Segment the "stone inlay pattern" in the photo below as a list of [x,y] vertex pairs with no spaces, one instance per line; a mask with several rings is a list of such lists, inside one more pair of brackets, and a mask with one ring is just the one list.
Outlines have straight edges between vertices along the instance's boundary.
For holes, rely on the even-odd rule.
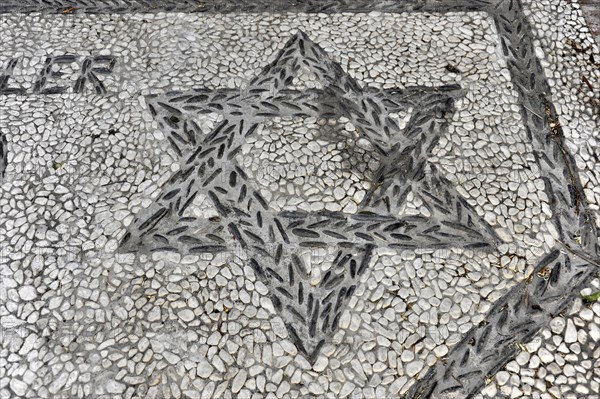
[[[440,138],[453,110],[452,94],[458,95],[459,87],[392,89],[385,90],[362,88],[301,31],[292,37],[269,65],[242,90],[197,90],[151,99],[149,108],[167,135],[167,140],[181,159],[179,171],[170,178],[155,204],[139,214],[121,242],[121,251],[175,251],[185,254],[217,253],[238,248],[248,253],[248,264],[270,289],[270,297],[298,348],[313,364],[326,338],[336,331],[345,304],[356,291],[356,283],[368,268],[374,247],[383,245],[399,249],[445,248],[487,248],[500,241],[493,230],[427,160]],[[234,159],[262,121],[282,117],[301,121],[306,118],[317,120],[344,117],[349,129],[368,142],[380,158],[362,198],[345,207],[344,212],[324,210],[323,202],[312,202],[310,211],[294,210],[276,212],[270,204],[272,193],[261,191]],[[321,278],[315,280],[309,263],[299,255],[298,249],[323,249],[333,245],[337,254]],[[207,195],[219,215],[208,222],[186,215],[185,211],[199,194]],[[183,110],[191,114],[222,113],[223,119],[210,131],[202,132],[196,123],[184,117]],[[294,90],[287,88],[302,68],[316,77],[315,81],[321,89]],[[409,195],[420,204],[425,214],[399,215]],[[403,130],[391,116],[410,107],[414,110]],[[300,123],[295,130],[300,134],[308,129]]]
[[[487,397],[509,396],[525,396],[534,398],[551,397],[577,398],[582,397],[593,397],[600,388],[598,367],[600,363],[600,303],[587,304],[578,298],[567,311],[551,320],[549,326],[545,327],[539,336],[522,346],[517,356],[506,365],[505,369],[497,373],[494,380],[485,389],[483,393]],[[596,293],[600,287],[599,282],[596,278],[584,292],[589,294],[593,289]]]
[[[593,144],[598,126],[596,48],[583,33],[575,5],[501,1],[422,1],[402,2],[243,2],[95,2],[27,1],[3,3],[1,72],[0,163],[4,177],[0,197],[2,364],[0,394],[7,397],[218,397],[222,396],[447,397],[518,395],[594,397],[598,384],[591,359],[597,358],[597,305],[576,303],[570,315],[564,310],[597,270],[597,176]],[[75,60],[116,60],[96,78],[106,91],[76,84],[83,68]],[[59,87],[79,88],[55,94],[35,92],[41,71]],[[47,69],[47,59],[65,60],[56,74]]]

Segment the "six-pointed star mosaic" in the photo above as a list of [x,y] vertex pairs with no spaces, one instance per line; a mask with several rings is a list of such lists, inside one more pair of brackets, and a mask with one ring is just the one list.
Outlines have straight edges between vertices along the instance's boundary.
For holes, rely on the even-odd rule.
[[[594,359],[600,358],[600,303],[581,303],[600,288],[597,272],[597,212],[600,195],[597,162],[597,47],[587,33],[577,1],[452,0],[295,2],[254,0],[222,2],[121,0],[108,1],[20,0],[3,4],[0,85],[0,160],[2,220],[0,224],[0,315],[3,367],[0,397],[304,397],[308,396],[420,398],[509,397],[594,397],[600,389]],[[404,139],[412,113],[428,107],[419,104],[465,95],[439,119],[453,119],[432,151],[422,151],[505,241],[492,252],[423,246],[427,249],[384,248],[397,242],[364,227],[342,231],[358,267],[366,247],[355,231],[375,239],[368,269],[351,282],[356,288],[339,320],[339,328],[311,366],[295,346],[268,298],[270,288],[284,305],[288,304],[272,274],[252,272],[249,259],[287,279],[285,267],[298,255],[313,287],[345,270],[344,285],[351,277],[347,268],[331,266],[343,240],[318,237],[298,237],[285,213],[323,215],[322,208],[350,221],[366,209],[399,218],[432,216],[432,201],[425,201],[420,181],[409,174],[397,184],[389,166],[404,170],[406,157],[393,164],[391,147]],[[216,255],[188,251],[161,230],[172,215],[163,218],[152,233],[137,237],[137,250],[156,253],[115,255],[118,242],[142,207],[147,209],[174,172],[187,170],[172,157],[179,151],[191,157],[195,145],[185,145],[191,125],[195,142],[201,144],[219,122],[233,120],[232,111],[248,115],[243,126],[257,125],[231,159],[246,175],[247,194],[256,192],[287,229],[289,244],[275,231],[272,241],[265,230],[264,257],[253,244],[242,217],[219,215],[207,191],[212,190],[223,204],[236,206],[240,186],[224,195],[209,183],[180,215],[200,217],[184,235],[219,246],[208,234],[226,222],[216,233],[227,252]],[[397,113],[391,103],[379,108],[402,132],[369,131],[340,107],[321,73],[301,62],[292,79],[259,99],[280,107],[270,96],[314,93],[313,105],[327,104],[336,112],[285,114],[251,99],[233,111],[222,98],[198,108],[172,93],[149,99],[157,120],[148,111],[146,95],[204,87],[209,98],[221,93],[249,98],[249,81],[300,28],[361,85],[362,94],[404,106]],[[116,61],[115,68],[98,78],[107,90],[97,94],[89,84],[78,94],[73,80],[106,56]],[[357,96],[342,90],[347,105],[369,115]],[[64,90],[35,92],[36,83],[45,77]],[[393,202],[409,183],[414,187],[397,208]],[[231,169],[216,177],[227,192]],[[233,221],[247,249],[228,230]],[[271,265],[281,243],[282,267]],[[437,173],[425,164],[426,177]],[[457,82],[464,88],[438,86]]]
[[[443,133],[453,110],[453,99],[463,94],[459,86],[421,87],[382,90],[361,87],[316,44],[300,31],[292,36],[275,58],[248,86],[239,90],[196,90],[149,98],[149,107],[181,160],[180,170],[171,177],[154,204],[139,215],[122,240],[121,251],[176,251],[186,254],[213,253],[240,248],[248,253],[248,263],[269,288],[271,300],[282,318],[295,344],[310,362],[314,362],[323,344],[336,330],[345,304],[355,291],[358,280],[368,267],[373,249],[379,246],[407,249],[456,247],[489,249],[499,241],[493,230],[455,190],[450,182],[426,161]],[[245,171],[234,161],[245,141],[266,120],[278,117],[305,118],[327,118],[345,116],[373,146],[380,157],[379,167],[372,177],[371,188],[353,214],[338,212],[274,211]],[[322,248],[335,245],[337,252],[333,266],[317,284],[310,280],[306,264],[294,248]],[[200,220],[183,214],[199,193],[211,198],[219,216],[208,220]],[[319,89],[296,90],[289,88],[301,67],[317,76]],[[221,113],[224,119],[211,131],[203,133],[190,115]],[[402,215],[401,210],[409,195],[418,198],[426,209],[425,214]],[[402,129],[390,114],[410,108],[414,110],[406,127]]]

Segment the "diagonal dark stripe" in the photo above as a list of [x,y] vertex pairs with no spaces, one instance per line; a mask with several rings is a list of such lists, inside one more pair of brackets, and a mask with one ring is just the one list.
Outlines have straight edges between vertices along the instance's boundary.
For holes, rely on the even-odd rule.
[[443,361],[436,364],[407,394],[406,399],[429,398],[471,398],[482,389],[487,378],[492,377],[507,363],[515,357],[519,350],[518,344],[524,344],[530,341],[537,333],[570,304],[578,294],[580,287],[589,280],[590,271],[598,271],[587,262],[571,254],[555,249],[538,262],[532,278],[517,285],[497,301],[487,314],[484,321],[468,332]]

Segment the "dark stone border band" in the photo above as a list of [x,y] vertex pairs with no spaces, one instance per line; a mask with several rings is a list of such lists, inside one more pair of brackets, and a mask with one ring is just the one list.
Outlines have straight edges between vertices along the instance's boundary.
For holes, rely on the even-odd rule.
[[64,1],[56,0],[9,0],[0,7],[0,13],[61,13],[67,15],[78,13],[192,12],[207,13],[294,12],[320,13],[358,12],[459,12],[480,11],[487,12],[494,20],[513,83],[519,95],[521,114],[544,180],[557,232],[564,246],[551,252],[539,262],[534,275],[514,287],[494,305],[483,322],[468,333],[460,343],[453,347],[446,359],[432,368],[409,392],[409,398],[442,397],[473,397],[485,385],[485,376],[492,376],[517,354],[515,344],[528,341],[577,295],[578,289],[598,270],[576,254],[583,253],[586,259],[597,260],[599,251],[597,231],[592,213],[589,209],[573,157],[566,146],[564,135],[551,99],[551,91],[540,63],[535,54],[531,27],[524,14],[521,0],[417,0],[398,2],[387,1],[345,0],[331,1],[313,0],[296,2],[257,0],[234,2],[217,1],[111,0]]
[[390,12],[447,12],[484,11],[495,2],[491,0],[408,0],[394,1],[386,0],[382,1],[360,0],[299,0],[295,1],[281,0],[244,0],[240,1],[214,0],[82,0],[78,1],[58,0],[9,0],[0,5],[0,13],[30,13],[34,12],[74,14],[79,13],[137,13],[170,12],[203,13],[221,13],[292,12],[325,13],[352,12],[356,13],[373,11]]

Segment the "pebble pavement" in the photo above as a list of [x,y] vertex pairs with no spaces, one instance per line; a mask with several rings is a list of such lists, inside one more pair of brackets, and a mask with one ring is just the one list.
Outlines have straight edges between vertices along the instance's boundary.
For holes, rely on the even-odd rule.
[[[592,214],[592,224],[599,227],[600,179],[598,136],[600,124],[600,54],[576,1],[523,1],[523,12],[531,26],[533,47],[552,93],[544,112],[551,130],[560,124],[565,142],[550,153],[535,144],[523,109],[523,87],[516,84],[499,27],[489,12],[325,12],[190,13],[165,10],[130,13],[2,13],[0,53],[0,169],[3,175],[0,187],[0,398],[280,398],[317,397],[388,398],[409,397],[464,346],[464,335],[485,325],[498,300],[535,278],[556,282],[554,272],[538,268],[540,259],[557,247],[565,254],[572,245],[557,225],[561,194],[550,195],[555,184],[567,188],[567,178],[546,175],[558,154],[569,154],[578,184],[568,186]],[[577,298],[526,340],[513,347],[516,354],[472,386],[477,398],[595,398],[600,388],[600,303],[580,299],[600,290],[597,272],[572,291]],[[269,266],[280,242],[290,264]],[[594,264],[594,258],[576,251],[572,258]],[[236,190],[243,184],[250,193],[243,203]],[[277,69],[290,53],[297,64]],[[192,173],[187,167],[192,153],[199,159]],[[365,213],[392,220],[356,219]],[[219,150],[229,136],[231,150]],[[297,97],[312,92],[306,105]],[[287,214],[285,229],[276,223]],[[429,139],[413,142],[413,133]]]

